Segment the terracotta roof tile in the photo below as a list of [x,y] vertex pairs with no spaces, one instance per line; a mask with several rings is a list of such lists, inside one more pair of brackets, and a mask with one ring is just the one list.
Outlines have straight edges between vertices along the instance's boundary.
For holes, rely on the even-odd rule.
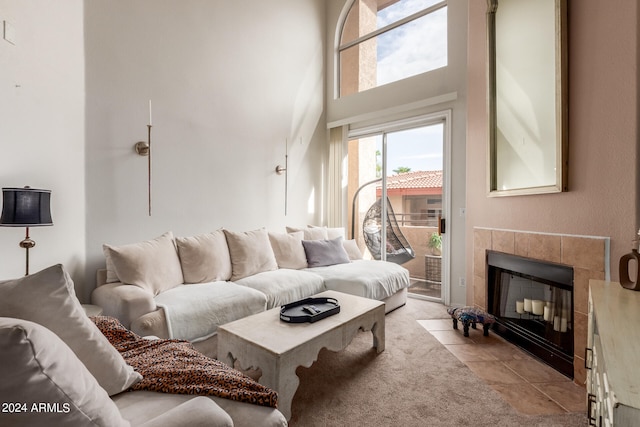
[[[387,188],[390,189],[426,188],[442,188],[442,170],[436,170],[434,171],[422,171],[408,172],[400,174],[388,176],[387,179]],[[381,184],[376,187],[380,188]]]

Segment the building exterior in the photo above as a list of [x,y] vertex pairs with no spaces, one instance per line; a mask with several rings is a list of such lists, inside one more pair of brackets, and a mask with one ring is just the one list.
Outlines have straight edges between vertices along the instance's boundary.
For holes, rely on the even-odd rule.
[[[419,171],[403,173],[387,177],[387,195],[393,208],[399,226],[437,226],[437,220],[442,211],[442,169],[433,171]],[[376,187],[376,197],[381,197],[381,184]]]

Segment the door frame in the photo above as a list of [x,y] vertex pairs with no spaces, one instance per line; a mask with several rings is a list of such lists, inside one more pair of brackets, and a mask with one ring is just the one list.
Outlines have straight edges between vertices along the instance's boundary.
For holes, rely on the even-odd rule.
[[[398,131],[427,126],[440,122],[444,122],[443,131],[443,181],[442,208],[446,226],[443,234],[441,299],[437,299],[420,295],[410,294],[411,297],[441,302],[446,305],[450,304],[451,295],[450,270],[451,238],[450,224],[451,210],[451,154],[452,108],[425,114],[424,113],[398,120],[387,121],[380,119],[374,123],[363,126],[353,123],[346,126],[346,130],[343,140],[345,157],[348,150],[347,145],[349,140],[361,138],[369,136],[380,135],[386,140],[386,134]],[[348,190],[346,185],[343,189],[343,206],[348,206],[347,199]],[[386,174],[383,174],[383,199],[386,194]],[[382,235],[385,236],[387,222],[383,221]],[[383,169],[386,165],[386,153],[383,151]],[[382,203],[383,213],[383,219],[386,212],[386,203]],[[346,218],[346,209],[342,215]],[[348,174],[348,169],[341,172]],[[383,143],[384,150],[387,143]]]

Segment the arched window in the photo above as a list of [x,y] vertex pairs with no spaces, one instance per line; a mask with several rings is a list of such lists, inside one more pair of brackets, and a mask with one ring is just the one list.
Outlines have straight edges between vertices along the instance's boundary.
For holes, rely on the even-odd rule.
[[447,0],[354,0],[342,24],[338,48],[339,76],[339,97],[363,91],[443,67],[447,65]]

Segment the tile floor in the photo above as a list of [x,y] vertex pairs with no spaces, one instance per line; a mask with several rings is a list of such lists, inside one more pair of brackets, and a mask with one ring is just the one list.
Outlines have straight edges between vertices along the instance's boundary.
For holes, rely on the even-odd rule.
[[586,389],[574,383],[568,378],[491,332],[487,338],[483,336],[481,327],[475,330],[470,328],[470,337],[464,337],[461,324],[458,330],[453,330],[452,319],[417,320],[423,327],[444,345],[453,354],[498,393],[513,407],[520,413],[532,415],[557,414],[567,412],[586,412]]

